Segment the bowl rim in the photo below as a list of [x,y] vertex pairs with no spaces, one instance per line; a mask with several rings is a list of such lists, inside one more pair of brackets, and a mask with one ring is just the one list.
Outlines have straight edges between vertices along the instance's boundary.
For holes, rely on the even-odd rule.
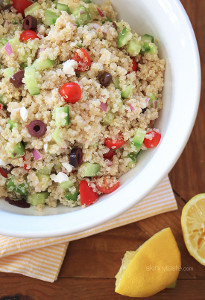
[[[86,221],[85,223],[79,224],[73,228],[68,226],[70,221],[68,216],[69,212],[64,214],[45,216],[32,216],[15,214],[4,211],[0,211],[0,234],[8,236],[30,238],[40,238],[64,236],[78,233],[95,227],[105,223],[108,221],[113,219],[125,212],[137,203],[153,190],[154,187],[165,177],[175,164],[182,152],[191,134],[197,114],[198,110],[201,88],[201,69],[199,52],[195,34],[188,16],[183,6],[179,0],[172,0],[172,5],[175,5],[178,10],[180,10],[184,18],[184,26],[189,33],[192,44],[194,50],[192,59],[196,67],[195,82],[192,87],[195,91],[196,99],[196,104],[191,119],[186,132],[180,145],[174,156],[160,175],[159,177],[153,180],[148,189],[140,194],[140,199],[136,199],[136,196],[128,196],[132,199],[129,202],[125,203],[117,209],[113,211],[107,211],[100,201],[95,204],[95,206],[99,206],[104,217],[100,219],[93,215],[93,218]],[[126,198],[127,194],[128,188],[134,189],[136,179],[133,176],[125,186],[120,190],[121,196]],[[23,230],[18,228],[18,220],[20,223],[29,224]],[[14,214],[17,226],[10,227],[9,224],[12,221]],[[83,209],[72,212],[72,218],[75,218],[76,213],[82,214]],[[95,209],[93,205],[89,207],[90,212],[89,215],[95,214]],[[55,224],[55,227],[47,228],[48,220],[50,224]],[[117,197],[117,192],[113,197],[113,201],[116,201]],[[41,218],[40,222],[42,226],[38,225],[39,218]],[[197,104],[198,99],[198,106]]]

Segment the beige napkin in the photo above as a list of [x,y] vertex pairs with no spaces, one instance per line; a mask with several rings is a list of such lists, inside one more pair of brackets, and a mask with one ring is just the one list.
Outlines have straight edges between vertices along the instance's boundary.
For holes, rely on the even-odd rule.
[[46,281],[53,282],[57,279],[61,266],[63,262],[68,245],[70,241],[82,238],[118,227],[143,219],[159,214],[177,209],[177,205],[168,177],[163,180],[163,181],[153,192],[138,204],[128,211],[117,218],[104,224],[83,232],[58,238],[34,239],[16,238],[0,236],[0,271],[18,273],[31,277]]

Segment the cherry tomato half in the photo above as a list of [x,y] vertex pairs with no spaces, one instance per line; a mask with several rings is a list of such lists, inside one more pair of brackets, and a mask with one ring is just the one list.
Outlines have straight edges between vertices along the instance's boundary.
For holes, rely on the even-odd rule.
[[132,71],[134,71],[132,72],[137,71],[138,66],[136,61],[135,58],[132,58],[132,63],[133,61],[132,67]]
[[64,99],[66,102],[71,103],[75,103],[80,100],[81,96],[81,89],[79,85],[77,83],[73,82],[68,82],[63,85],[60,90],[60,94]]
[[125,142],[123,137],[118,138],[120,139],[114,140],[110,138],[106,138],[104,142],[107,147],[111,149],[117,149],[121,147]]
[[104,178],[97,179],[96,182],[96,186],[98,190],[99,191],[104,194],[108,194],[113,192],[120,186],[120,182],[116,180],[117,181],[113,181],[113,179],[109,177],[102,177]]
[[90,68],[91,64],[91,60],[89,55],[85,49],[81,48],[82,49],[77,50],[73,57],[71,58],[74,60],[78,63],[78,68],[77,66],[76,70],[81,72],[88,71]]
[[26,30],[22,32],[20,36],[20,41],[22,42],[30,40],[33,40],[37,38],[40,39],[36,33],[37,32],[35,32],[31,30]]
[[111,148],[108,152],[103,154],[104,159],[112,160],[112,159],[115,154],[115,153]]
[[95,192],[93,190],[88,184],[89,183],[85,180],[82,180],[80,183],[80,193],[81,205],[83,205],[87,206],[96,202],[98,198],[98,194]]
[[26,0],[15,0],[11,1],[13,2],[13,7],[16,9],[18,13],[20,13],[24,14],[24,10],[29,6],[33,4],[33,2]]
[[148,148],[152,148],[156,147],[159,143],[161,138],[161,134],[155,131],[151,131],[146,133],[149,134],[151,137],[151,139],[145,138],[144,141],[144,145]]
[[6,170],[0,167],[0,174],[5,178],[7,178],[8,177],[7,172]]

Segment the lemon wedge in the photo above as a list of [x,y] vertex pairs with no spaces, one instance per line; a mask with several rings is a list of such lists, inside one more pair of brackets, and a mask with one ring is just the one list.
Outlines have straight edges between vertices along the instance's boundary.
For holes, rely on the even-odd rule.
[[205,265],[205,193],[199,194],[195,196],[184,206],[181,217],[181,222],[184,240],[188,251],[197,261],[203,265]]
[[124,256],[121,267],[116,276],[116,287],[115,292],[125,296],[136,297],[148,297],[153,295],[168,287],[177,280],[181,265],[181,256],[176,241],[170,228],[166,228],[156,234],[148,240],[135,251],[127,251]]

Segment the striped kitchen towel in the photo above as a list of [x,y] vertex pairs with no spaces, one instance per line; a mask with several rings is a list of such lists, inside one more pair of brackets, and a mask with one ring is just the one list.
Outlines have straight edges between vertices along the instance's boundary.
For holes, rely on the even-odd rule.
[[75,234],[56,238],[34,239],[16,238],[0,236],[0,271],[18,273],[35,278],[50,282],[53,282],[57,279],[69,242],[75,240],[83,238],[118,227],[165,212],[172,211],[177,209],[177,205],[168,177],[155,189],[155,190],[142,201],[131,209],[113,220],[89,230]]

